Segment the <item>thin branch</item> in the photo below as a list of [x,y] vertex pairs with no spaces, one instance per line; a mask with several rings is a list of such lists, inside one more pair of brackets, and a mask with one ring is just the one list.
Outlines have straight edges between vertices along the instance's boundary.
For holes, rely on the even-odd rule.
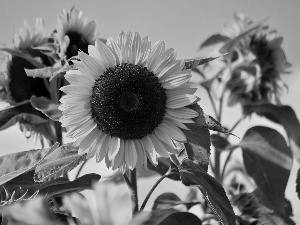
[[161,177],[160,178],[154,185],[149,192],[144,200],[140,209],[140,211],[143,211],[145,207],[145,206],[153,192],[162,180],[168,176],[177,173],[175,172],[167,172],[166,174]]
[[226,168],[230,159],[232,155],[234,150],[231,150],[227,156],[225,161],[224,164],[223,169],[220,176],[220,180],[223,181],[224,176]]
[[77,172],[76,176],[75,177],[76,180],[79,176],[83,168],[87,162],[89,160],[85,160],[81,165]]

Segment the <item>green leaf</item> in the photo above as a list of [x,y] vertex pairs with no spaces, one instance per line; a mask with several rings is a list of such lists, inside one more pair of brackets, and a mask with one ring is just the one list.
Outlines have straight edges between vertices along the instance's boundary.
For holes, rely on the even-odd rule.
[[50,148],[33,150],[20,152],[19,152],[2,156],[1,158],[0,156],[0,185],[1,185],[26,172],[32,170],[50,153],[57,147],[57,143]]
[[168,192],[170,193],[164,193],[158,196],[155,200],[153,205],[152,210],[170,209],[174,208],[175,210],[177,206],[184,205],[186,208],[188,210],[195,205],[200,204],[201,204],[198,200],[197,202],[187,201],[182,201],[176,194],[172,193]]
[[271,104],[260,104],[256,105],[246,105],[244,108],[244,113],[245,115],[253,113],[255,113],[283,126],[287,134],[289,140],[289,144],[294,156],[298,163],[300,163],[300,126],[299,121],[293,109],[289,106],[278,106]]
[[211,116],[209,115],[205,115],[207,114],[203,113],[207,128],[210,130],[216,131],[219,132],[226,134],[236,136],[237,138],[237,136],[229,132],[228,129],[227,129],[223,127],[222,126],[218,121]]
[[[169,158],[160,157],[159,159],[158,157],[158,165],[154,166],[152,163],[148,162],[147,165],[148,169],[154,171],[159,174],[162,175],[166,174],[169,170],[169,169],[172,165],[172,163]],[[173,180],[181,180],[179,174],[179,173],[177,174],[171,174],[170,176],[166,176],[169,178]],[[141,177],[143,177],[142,175],[141,173]]]
[[188,158],[198,165],[202,167],[207,172],[209,162],[210,150],[210,134],[207,128],[202,109],[199,105],[195,104],[187,107],[198,112],[199,116],[194,119],[195,123],[184,124],[189,130],[182,129],[182,133],[183,132],[187,138],[188,142],[184,144],[178,143],[181,147],[182,150],[178,160],[183,161],[182,159]]
[[236,37],[232,39],[225,43],[219,51],[222,55],[223,54],[231,52],[235,45],[237,45],[240,41],[240,40],[244,38],[252,32],[256,30],[262,26],[262,25],[266,20],[267,19],[262,19],[252,24],[242,33]]
[[173,213],[165,218],[162,222],[159,223],[159,225],[192,225],[190,224],[197,225],[202,225],[202,223],[200,219],[195,215],[191,213],[187,212],[175,212],[177,213]]
[[224,137],[219,134],[211,134],[210,139],[211,137],[211,142],[212,144],[218,151],[231,150],[237,146],[235,146],[231,145],[229,141]]
[[185,59],[184,62],[185,60],[185,65],[182,70],[192,69],[197,67],[198,66],[205,64],[221,57],[222,56],[217,56],[219,57],[213,57],[201,59]]
[[284,215],[285,211],[284,204],[285,206],[285,191],[288,179],[290,174],[290,170],[284,168],[274,163],[267,159],[263,158],[255,153],[248,151],[244,150],[242,151],[245,167],[247,172],[254,180],[259,189],[263,194],[268,201],[272,205],[274,209]]
[[267,127],[257,126],[249,129],[245,134],[242,140],[238,145],[245,151],[250,151],[261,157],[286,169],[287,170],[291,170],[293,162],[292,153],[290,149],[287,145],[285,140],[283,136],[275,130]]
[[28,103],[21,104],[17,106],[11,107],[4,110],[0,111],[0,131],[8,128],[14,125],[18,122],[21,121],[25,121],[30,124],[37,124],[48,123],[48,119],[42,118],[42,114],[31,106],[31,105],[28,101]]
[[68,143],[57,148],[48,155],[35,169],[34,180],[37,182],[43,182],[58,178],[60,176],[65,173],[70,171],[86,159],[86,154],[80,155],[78,155],[78,147],[74,147],[73,143]]
[[231,39],[226,36],[219,34],[215,34],[213,35],[208,38],[200,45],[199,49],[213,45],[225,42]]
[[298,170],[296,181],[296,192],[298,195],[299,200],[300,198],[300,167]]
[[62,113],[58,108],[60,104],[56,104],[54,103],[49,99],[45,97],[38,97],[32,96],[30,100],[31,103],[34,108],[40,111],[49,118],[55,121],[57,121],[61,118],[62,114]]
[[180,169],[180,173],[183,184],[187,186],[196,186],[202,193],[205,199],[209,205],[212,210],[218,218],[222,225],[228,225],[235,224],[235,215],[233,211],[232,207],[226,194],[222,186],[216,179],[212,177],[199,167],[190,160],[186,159],[183,163]]
[[25,71],[28,77],[39,78],[50,78],[53,74],[55,72],[59,70],[59,68],[49,67],[43,67],[45,68],[32,69],[28,69],[24,68]]
[[38,68],[41,68],[45,66],[38,60],[30,55],[23,52],[15,49],[5,48],[0,48],[0,51],[4,51],[12,55],[13,56],[21,57],[22,58],[26,60],[34,66]]

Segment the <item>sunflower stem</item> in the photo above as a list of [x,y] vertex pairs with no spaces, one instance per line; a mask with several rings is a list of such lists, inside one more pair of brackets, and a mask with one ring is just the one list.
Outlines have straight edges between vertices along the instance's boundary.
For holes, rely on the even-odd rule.
[[169,171],[161,177],[160,178],[154,185],[149,192],[144,200],[140,209],[140,211],[143,211],[146,205],[146,204],[148,201],[153,192],[156,188],[161,182],[163,179],[170,175],[175,174],[175,172],[169,172]]
[[132,169],[134,170],[130,170],[130,180],[132,191],[132,200],[135,204],[134,211],[133,209],[133,214],[137,213],[138,211],[139,206],[138,205],[138,192],[137,183],[136,168]]
[[87,162],[89,160],[85,160],[81,165],[77,172],[76,177],[75,175],[75,180],[78,178],[83,168]]

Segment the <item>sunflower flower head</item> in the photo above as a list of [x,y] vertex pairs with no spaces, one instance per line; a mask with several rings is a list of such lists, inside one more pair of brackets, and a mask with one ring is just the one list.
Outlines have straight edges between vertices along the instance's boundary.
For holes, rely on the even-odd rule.
[[60,58],[64,58],[69,59],[73,56],[77,55],[79,50],[84,51],[82,52],[88,53],[88,45],[94,43],[96,38],[96,23],[94,20],[87,23],[87,19],[83,16],[83,12],[73,7],[69,10],[63,10],[59,16],[55,35],[60,46]]
[[176,60],[176,55],[173,49],[165,49],[164,41],[158,41],[152,47],[148,37],[141,38],[139,34],[123,33],[119,34],[118,42],[110,37],[105,45],[101,40],[96,40],[95,46],[89,45],[87,54],[79,52],[80,61],[74,61],[77,70],[71,70],[66,73],[65,78],[71,84],[60,89],[67,94],[62,97],[60,109],[63,113],[61,120],[62,126],[66,127],[69,136],[77,140],[75,144],[79,145],[79,153],[86,154],[90,158],[96,155],[96,161],[100,163],[104,158],[108,167],[115,169],[119,168],[122,172],[136,167],[142,169],[146,167],[147,157],[153,164],[157,164],[157,156],[168,157],[170,153],[178,153],[173,141],[185,142],[186,138],[181,129],[187,129],[184,123],[193,123],[193,118],[198,116],[197,112],[186,107],[195,103],[200,99],[193,95],[196,90],[191,88],[187,83],[191,77],[191,70],[183,70],[184,60]]
[[[84,197],[76,193],[69,196],[64,197],[63,202],[66,209],[71,212],[73,216],[77,217],[81,223],[79,224],[94,225],[136,225],[140,224],[148,219],[148,215],[144,214],[139,214],[131,218],[132,212],[131,194],[130,191],[122,186],[104,182],[105,183],[98,183],[93,185],[93,191],[90,196]],[[88,201],[89,198],[92,201]]]
[[[4,100],[12,104],[28,100],[32,95],[49,97],[49,93],[46,87],[43,79],[28,77],[24,69],[33,69],[38,68],[25,58],[20,56],[17,54],[10,54],[3,52],[2,54],[2,62],[0,78],[0,89]],[[31,29],[26,21],[22,27],[16,30],[13,40],[13,45],[9,48],[13,52],[20,52],[20,54],[27,56],[46,66],[50,66],[54,63],[54,59],[56,56],[56,49],[53,38],[45,35],[45,28],[43,20],[37,17],[34,29]]]
[[[279,102],[279,97],[286,87],[281,78],[281,74],[285,74],[288,73],[288,69],[291,65],[287,60],[282,47],[283,38],[278,35],[277,31],[271,30],[267,25],[262,25],[261,27],[249,33],[236,44],[233,54],[232,63],[242,62],[243,66],[236,69],[233,73],[232,79],[228,83],[228,87],[232,90],[231,101],[236,102],[232,99],[238,99],[243,102],[243,104],[258,102],[271,102],[275,103]],[[235,21],[232,26],[232,29],[226,26],[225,33],[233,38],[246,31],[253,23],[251,19],[241,14],[235,14]],[[239,83],[239,87],[237,87],[237,80],[243,80],[247,82]]]

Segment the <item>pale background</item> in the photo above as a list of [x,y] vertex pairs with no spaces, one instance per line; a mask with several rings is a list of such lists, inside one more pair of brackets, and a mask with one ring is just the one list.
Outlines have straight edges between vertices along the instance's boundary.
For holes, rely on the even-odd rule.
[[[283,80],[289,85],[289,92],[282,99],[283,103],[293,107],[300,118],[300,105],[298,104],[300,93],[298,86],[300,81],[300,49],[299,45],[300,39],[300,32],[299,28],[300,20],[299,12],[300,8],[300,1],[296,0],[278,1],[280,0],[250,1],[233,0],[221,1],[188,0],[184,1],[167,0],[163,1],[124,0],[96,1],[33,1],[0,0],[0,43],[11,44],[14,29],[22,25],[24,18],[33,26],[36,17],[42,17],[46,23],[47,30],[51,32],[56,25],[56,18],[62,9],[69,9],[73,5],[82,10],[89,20],[96,20],[98,25],[98,32],[106,38],[111,36],[115,38],[122,31],[137,31],[143,36],[149,36],[153,43],[159,40],[164,40],[168,48],[172,47],[176,50],[179,59],[196,57],[202,54],[195,52],[203,40],[214,33],[222,31],[223,24],[231,22],[234,12],[243,12],[256,21],[269,16],[268,24],[273,28],[277,29],[284,38],[283,47],[289,61],[293,66],[293,71],[291,75],[286,75]],[[33,142],[28,142],[16,126],[0,133],[0,140],[1,146],[0,155],[40,147]],[[286,193],[288,199],[292,201],[295,219],[300,224],[300,202],[295,193],[296,170],[300,166],[294,163]],[[151,208],[155,196],[167,191],[176,192],[180,197],[184,198],[187,192],[186,188],[178,182],[166,180],[156,189],[146,208]],[[140,202],[144,199],[147,193],[158,177],[145,180],[140,180],[138,184]],[[233,123],[240,112],[240,108],[226,108],[223,125],[229,125]],[[82,171],[85,173],[97,171],[101,176],[111,173],[102,166],[91,163]],[[204,91],[199,91],[201,99],[200,105],[206,113],[213,115],[212,108]],[[237,136],[242,137],[249,124],[243,123],[235,132]],[[266,122],[256,117],[251,126],[258,125]],[[278,126],[272,126],[281,130]],[[215,55],[206,55],[210,57]]]

